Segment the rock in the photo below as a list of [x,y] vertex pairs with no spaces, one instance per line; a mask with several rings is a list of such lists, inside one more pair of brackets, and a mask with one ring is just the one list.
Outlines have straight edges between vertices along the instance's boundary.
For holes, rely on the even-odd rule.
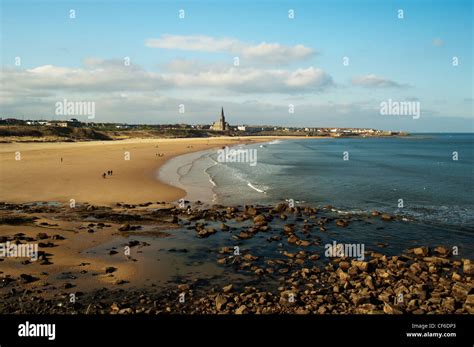
[[337,219],[339,220],[336,220],[336,225],[340,227],[347,227],[349,224],[350,223],[346,221],[341,219]]
[[288,205],[285,203],[278,203],[274,208],[275,211],[279,213],[280,213],[286,210],[286,209]]
[[255,208],[251,207],[250,207],[246,209],[246,213],[252,216],[255,216],[257,214],[257,210]]
[[246,254],[242,257],[246,260],[250,261],[254,261],[258,259],[258,257],[252,255],[248,253],[249,254]]
[[47,243],[41,242],[39,242],[38,245],[38,247],[43,248],[50,248],[55,246],[55,244],[51,242],[45,242]]
[[452,288],[452,293],[454,297],[462,301],[464,301],[467,297],[471,289],[471,288],[469,285],[458,282],[455,282]]
[[64,284],[64,288],[67,289],[73,288],[74,286],[74,285],[68,282]]
[[474,267],[472,263],[471,264],[471,260],[467,259],[463,259],[463,271],[465,275],[474,275]]
[[48,260],[50,259],[45,258],[40,261],[40,265],[49,265],[54,264]]
[[474,314],[474,294],[469,294],[471,295],[468,295],[466,300],[463,306],[466,311],[470,314]]
[[130,224],[125,224],[121,225],[118,229],[120,231],[129,231],[130,229]]
[[345,261],[341,261],[340,263],[339,261],[339,268],[341,268],[343,270],[347,270],[350,266],[349,262]]
[[363,304],[356,308],[355,312],[359,314],[379,314],[384,312],[377,310],[377,308],[375,305],[367,303],[368,304]]
[[212,228],[207,228],[206,231],[209,232],[207,233],[211,235],[216,233],[217,231],[216,229]]
[[451,313],[455,311],[455,299],[451,297],[445,297],[447,298],[443,298],[441,302],[441,306],[446,312]]
[[474,294],[471,294],[467,296],[465,303],[465,305],[469,305],[474,306]]
[[221,254],[228,254],[233,253],[234,249],[230,247],[222,247],[219,252]]
[[390,215],[388,214],[383,214],[380,216],[381,220],[386,221],[390,221],[394,218]]
[[228,293],[232,291],[233,287],[233,285],[231,284],[228,285],[222,288],[223,293]]
[[299,307],[295,312],[295,314],[302,315],[306,315],[310,313],[311,312],[306,309],[302,307]]
[[369,274],[364,280],[364,283],[369,289],[374,290],[375,290],[375,289],[372,278]]
[[39,240],[41,240],[49,238],[49,237],[46,233],[40,232],[42,233],[38,233],[36,237]]
[[178,291],[183,292],[188,291],[190,289],[190,285],[188,284],[179,284],[178,287]]
[[351,264],[354,266],[356,266],[359,270],[363,272],[367,272],[369,269],[369,263],[364,261],[362,261],[352,260]]
[[346,273],[343,271],[339,269],[338,268],[338,273],[339,279],[343,282],[348,281],[350,278],[350,276]]
[[381,213],[378,211],[375,210],[371,212],[371,215],[374,216],[379,216]]
[[198,237],[203,238],[207,237],[209,236],[207,230],[203,229],[198,232]]
[[413,249],[412,250],[415,255],[417,255],[425,257],[428,255],[428,248],[426,247],[418,247]]
[[440,246],[439,246],[435,248],[434,251],[442,256],[447,256],[451,253],[450,252],[447,248]]
[[449,264],[449,259],[438,257],[424,257],[423,260],[424,261],[428,263],[441,264]]
[[217,311],[221,311],[222,307],[227,303],[227,298],[224,296],[220,294],[218,294],[215,299],[215,303]]
[[403,312],[392,305],[386,302],[385,301],[383,309],[384,313],[389,314],[403,314]]
[[264,215],[258,215],[253,218],[253,219],[254,224],[258,224],[265,223],[266,225],[266,219]]
[[456,272],[453,272],[452,277],[453,280],[456,281],[461,281],[462,278],[461,275]]
[[221,231],[229,231],[230,227],[229,229],[229,226],[223,223],[222,222],[220,229],[221,227]]
[[289,258],[293,258],[297,255],[294,253],[290,253],[286,251],[285,250],[282,254],[287,257]]
[[118,252],[114,250],[110,250],[109,253],[109,255],[113,255],[118,253]]
[[241,239],[249,239],[253,237],[253,234],[246,232],[243,231],[239,233],[238,237]]
[[133,309],[131,308],[123,308],[125,309],[120,309],[118,312],[118,314],[133,314]]
[[139,245],[141,243],[137,240],[132,240],[128,242],[128,246],[130,247],[134,247]]
[[245,313],[247,309],[247,306],[246,305],[242,305],[240,306],[239,307],[235,312],[235,314],[239,315]]
[[370,296],[366,294],[356,293],[352,293],[350,296],[351,301],[355,304],[354,305],[358,306],[362,304],[366,303],[370,300]]
[[25,284],[33,282],[38,280],[39,279],[35,277],[27,274],[21,274],[20,276],[20,280]]
[[117,269],[118,268],[112,267],[106,267],[105,272],[107,274],[115,272]]
[[216,229],[212,228],[208,228],[206,229],[201,229],[198,233],[198,237],[203,238],[209,237],[209,236],[214,234],[218,231]]
[[290,235],[292,236],[288,237],[288,243],[292,244],[296,244],[299,240],[295,235]]
[[284,233],[288,235],[291,234],[293,234],[295,230],[294,229],[294,225],[292,224],[285,224],[283,230],[284,228]]
[[300,246],[306,247],[311,245],[311,242],[306,240],[301,240],[299,243]]

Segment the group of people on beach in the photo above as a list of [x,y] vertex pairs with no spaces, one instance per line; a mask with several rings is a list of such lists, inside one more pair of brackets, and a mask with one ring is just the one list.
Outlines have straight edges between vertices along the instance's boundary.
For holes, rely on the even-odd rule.
[[112,170],[108,170],[107,173],[103,173],[102,176],[104,179],[108,176],[112,176],[113,175],[113,171]]

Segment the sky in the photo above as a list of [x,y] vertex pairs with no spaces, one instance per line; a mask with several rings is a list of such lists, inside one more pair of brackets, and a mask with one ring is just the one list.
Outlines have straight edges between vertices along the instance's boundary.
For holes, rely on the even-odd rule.
[[[1,64],[0,116],[28,119],[60,119],[71,118],[57,113],[56,104],[63,101],[95,103],[95,122],[160,123],[210,123],[217,119],[223,106],[230,125],[245,124],[321,127],[365,127],[416,132],[472,132],[474,128],[473,107],[473,6],[471,0],[393,1],[388,0],[238,1],[191,1],[105,0],[63,1],[1,0]],[[381,103],[409,103],[420,106],[420,116],[380,113]],[[79,114],[74,117],[87,122],[87,115]]]

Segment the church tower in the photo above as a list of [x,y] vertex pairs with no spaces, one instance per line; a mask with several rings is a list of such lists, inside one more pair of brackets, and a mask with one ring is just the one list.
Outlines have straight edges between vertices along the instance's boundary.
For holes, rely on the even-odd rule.
[[221,120],[220,118],[221,128],[222,130],[226,130],[226,125],[224,113],[223,108],[222,106],[221,111]]
[[220,118],[211,125],[210,129],[212,130],[221,131],[225,131],[229,129],[229,124],[225,121],[225,117],[223,107],[221,109],[221,113]]

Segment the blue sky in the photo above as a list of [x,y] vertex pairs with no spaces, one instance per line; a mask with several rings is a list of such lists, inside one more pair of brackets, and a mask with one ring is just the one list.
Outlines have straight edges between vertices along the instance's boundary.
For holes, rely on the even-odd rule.
[[[96,102],[97,121],[141,123],[208,123],[216,118],[222,104],[231,124],[277,124],[281,125],[369,127],[414,131],[473,131],[472,1],[340,1],[194,1],[190,2],[128,1],[42,1],[2,0],[1,4],[2,34],[1,45],[2,87],[0,102],[2,116],[33,118],[61,118],[54,114],[56,102],[63,99]],[[421,117],[379,115],[380,103],[387,100],[420,102]],[[186,105],[184,114],[177,113],[179,104]],[[130,57],[131,66],[123,66],[124,57]],[[289,9],[296,11],[294,19],[287,18]],[[177,17],[180,9],[186,11],[184,20]],[[70,9],[75,9],[76,19],[69,18]],[[343,57],[349,57],[349,66],[343,66]],[[452,57],[457,57],[459,66],[452,66]],[[21,65],[15,66],[15,57],[21,57]],[[233,66],[236,55],[240,60],[240,66]],[[294,105],[294,113],[287,112],[290,104]],[[400,8],[405,18],[397,18]]]

